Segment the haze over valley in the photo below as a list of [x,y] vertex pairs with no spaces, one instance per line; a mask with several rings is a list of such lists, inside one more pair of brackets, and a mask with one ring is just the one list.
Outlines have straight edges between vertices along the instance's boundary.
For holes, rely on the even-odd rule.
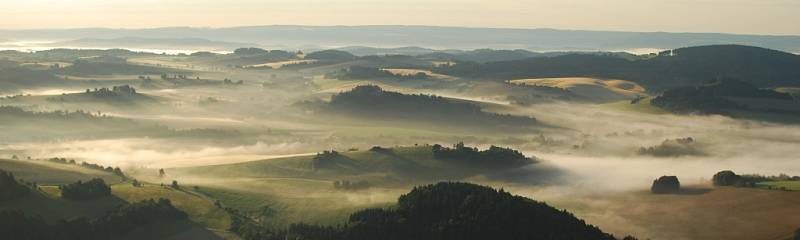
[[625,30],[568,30],[498,26],[385,25],[367,20],[358,25],[282,25],[259,22],[251,26],[175,27],[122,28],[118,26],[9,28],[0,30],[0,236],[10,239],[622,239],[740,239],[791,240],[800,237],[800,78],[800,36],[783,34],[668,32],[631,25]]

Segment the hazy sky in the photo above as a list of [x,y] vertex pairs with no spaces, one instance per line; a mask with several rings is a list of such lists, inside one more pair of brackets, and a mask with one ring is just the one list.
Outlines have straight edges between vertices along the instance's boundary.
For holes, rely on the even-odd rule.
[[129,28],[172,26],[208,26],[213,27],[255,25],[290,24],[307,25],[381,25],[385,24],[541,28],[641,31],[699,32],[713,32],[800,35],[800,0],[480,0],[299,0],[285,1],[263,0],[0,0],[0,28],[43,28],[98,27]]

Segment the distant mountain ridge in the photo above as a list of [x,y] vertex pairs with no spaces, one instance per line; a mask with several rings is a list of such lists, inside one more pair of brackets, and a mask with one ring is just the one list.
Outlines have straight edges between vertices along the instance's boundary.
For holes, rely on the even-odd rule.
[[59,47],[65,46],[78,47],[122,48],[160,48],[169,47],[192,48],[204,49],[205,48],[213,48],[217,50],[232,50],[237,48],[259,46],[256,44],[231,42],[215,41],[202,38],[154,38],[132,37],[119,37],[117,38],[82,38],[74,40],[55,42],[47,45]]
[[162,38],[166,36],[180,36],[184,38],[205,38],[213,41],[246,42],[258,44],[271,48],[281,47],[292,48],[332,48],[358,45],[365,46],[388,47],[416,46],[425,48],[448,49],[478,49],[483,48],[506,49],[523,49],[535,51],[614,51],[642,48],[669,49],[700,45],[725,44],[736,44],[758,46],[796,53],[800,52],[800,36],[774,36],[710,33],[625,32],[545,29],[482,28],[422,26],[377,25],[373,26],[319,26],[273,25],[218,28],[172,27],[144,29],[119,29],[97,28],[67,29],[1,30],[0,34],[6,38],[22,40],[51,39],[69,40],[83,38],[116,38],[124,36],[147,38]]

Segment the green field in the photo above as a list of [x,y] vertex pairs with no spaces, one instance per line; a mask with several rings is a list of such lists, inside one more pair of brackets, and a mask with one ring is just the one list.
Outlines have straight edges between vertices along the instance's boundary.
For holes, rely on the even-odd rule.
[[[220,200],[224,206],[233,208],[260,219],[264,222],[279,226],[300,222],[324,224],[337,224],[347,219],[350,213],[362,208],[390,206],[402,194],[408,191],[412,186],[436,182],[442,180],[457,180],[492,172],[490,170],[475,168],[440,160],[434,157],[430,146],[415,146],[411,147],[398,147],[385,151],[370,151],[366,150],[346,152],[341,152],[325,167],[313,167],[313,156],[302,156],[262,160],[242,163],[184,168],[167,169],[168,177],[174,176],[182,183],[200,186],[198,192],[211,198]],[[338,180],[359,181],[363,180],[369,182],[370,188],[358,190],[344,190],[334,188],[333,182]]]
[[163,187],[159,185],[145,184],[141,187],[134,187],[130,184],[126,183],[118,184],[112,186],[112,194],[117,197],[127,202],[137,202],[142,200],[163,198],[170,199],[174,206],[186,212],[189,216],[191,220],[213,230],[225,230],[229,228],[231,219],[224,210],[214,206],[213,200],[191,190],[186,190],[190,187],[184,187],[187,189],[175,189],[168,187]]
[[800,191],[800,181],[770,181],[766,182],[761,182],[757,183],[758,188],[770,189],[770,187],[774,190],[782,190],[784,189],[788,191]]
[[314,156],[303,156],[263,160],[232,164],[172,169],[167,171],[179,175],[189,175],[203,177],[271,178],[298,178],[328,181],[330,183],[335,180],[346,179],[367,179],[384,183],[394,183],[402,185],[407,185],[434,180],[461,179],[481,173],[487,173],[489,170],[470,167],[436,159],[432,154],[431,146],[421,145],[422,146],[396,147],[387,152],[371,151],[365,150],[339,153],[330,166],[315,169],[312,165]]

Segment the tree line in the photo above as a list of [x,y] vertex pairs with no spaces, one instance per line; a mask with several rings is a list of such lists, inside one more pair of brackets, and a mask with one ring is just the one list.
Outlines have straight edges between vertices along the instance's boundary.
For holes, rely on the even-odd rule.
[[480,150],[476,148],[465,146],[463,142],[459,142],[450,148],[438,144],[432,145],[432,150],[433,154],[437,159],[470,165],[485,167],[494,167],[501,168],[518,167],[536,162],[515,149],[498,147],[493,145],[485,150]]

